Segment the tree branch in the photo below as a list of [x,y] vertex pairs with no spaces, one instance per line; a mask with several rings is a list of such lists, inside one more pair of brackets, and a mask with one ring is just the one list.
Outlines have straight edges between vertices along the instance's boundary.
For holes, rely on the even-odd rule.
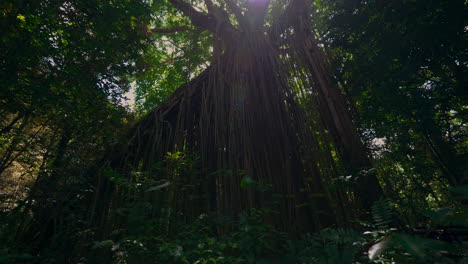
[[212,1],[213,0],[205,0],[205,2],[207,6],[209,14],[215,18],[218,24],[227,24],[231,25],[230,21],[229,20],[229,15],[225,10],[223,5],[219,7],[214,5]]
[[209,14],[204,14],[196,10],[195,10],[193,6],[187,3],[182,0],[168,0],[172,5],[181,11],[187,16],[189,17],[193,25],[199,27],[206,29],[216,34],[220,32],[224,32],[234,36],[238,31],[229,21],[227,13],[222,9],[215,6],[211,0],[206,0],[205,2],[209,10]]
[[216,30],[216,26],[213,22],[211,17],[207,15],[201,13],[194,9],[193,6],[187,3],[182,0],[169,0],[170,3],[175,7],[181,11],[187,16],[189,17],[193,25],[209,30],[213,32]]
[[273,33],[274,34],[282,31],[292,24],[292,20],[296,20],[301,12],[304,12],[306,8],[305,1],[303,0],[290,0],[288,5],[285,10],[280,16],[273,24],[270,28],[269,33]]
[[239,6],[231,0],[225,0],[225,2],[227,5],[229,9],[236,17],[240,25],[245,25],[245,18],[242,12],[241,8],[239,8]]
[[210,0],[205,0],[205,4],[207,7],[209,13],[212,12],[213,8],[214,10],[214,5],[212,1]]

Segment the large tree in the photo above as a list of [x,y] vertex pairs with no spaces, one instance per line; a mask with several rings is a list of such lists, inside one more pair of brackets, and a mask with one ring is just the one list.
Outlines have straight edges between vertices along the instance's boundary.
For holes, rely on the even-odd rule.
[[[126,142],[113,150],[109,163],[111,167],[129,175],[133,181],[142,174],[154,178],[154,164],[170,152],[196,153],[200,156],[202,172],[210,177],[202,185],[188,176],[166,175],[171,182],[183,181],[186,185],[195,185],[210,193],[210,198],[203,202],[188,200],[190,193],[174,188],[169,194],[173,210],[193,218],[202,211],[211,210],[223,215],[236,215],[242,210],[249,207],[273,206],[281,211],[279,217],[270,216],[267,220],[284,230],[294,231],[311,230],[336,223],[343,223],[352,214],[343,206],[351,204],[363,212],[369,209],[371,204],[383,195],[375,175],[358,172],[371,167],[366,150],[354,126],[349,104],[328,69],[328,61],[310,23],[312,12],[312,1],[304,0],[276,1],[260,0],[238,1],[229,0],[219,1],[206,0],[203,4],[191,4],[182,0],[168,0],[171,4],[190,20],[191,24],[175,28],[154,28],[151,32],[172,33],[194,27],[210,32],[212,36],[212,56],[210,65],[199,75],[177,89],[167,100],[152,111],[132,128]],[[101,177],[92,210],[104,224],[103,212],[111,212],[128,193]],[[351,191],[341,187],[329,188],[340,176],[349,175],[355,183]],[[251,181],[263,186],[272,186],[272,190],[261,192],[253,188],[242,188],[242,181]]]

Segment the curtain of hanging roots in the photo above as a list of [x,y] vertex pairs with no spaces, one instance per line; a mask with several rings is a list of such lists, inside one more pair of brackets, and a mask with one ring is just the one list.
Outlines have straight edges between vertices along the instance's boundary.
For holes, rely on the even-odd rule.
[[[285,231],[298,232],[314,230],[332,224],[341,224],[350,214],[343,207],[349,202],[345,190],[338,188],[328,188],[337,176],[336,159],[333,154],[333,144],[338,150],[343,146],[359,149],[356,153],[362,153],[361,146],[354,146],[360,139],[352,138],[348,143],[346,135],[335,135],[343,131],[354,131],[345,105],[335,107],[326,104],[345,104],[343,99],[323,94],[330,83],[320,51],[310,34],[303,38],[297,29],[294,38],[275,39],[262,32],[244,32],[199,76],[181,87],[163,104],[150,113],[135,125],[124,142],[112,150],[103,167],[112,168],[132,181],[136,181],[136,176],[167,180],[171,185],[158,191],[137,193],[101,177],[97,179],[95,196],[91,211],[93,221],[109,231],[119,225],[116,209],[132,199],[144,199],[154,204],[150,217],[177,217],[187,221],[192,220],[202,213],[210,211],[229,216],[237,216],[243,209],[268,207],[278,210],[279,214],[266,215],[265,220]],[[163,174],[154,172],[154,164],[163,160],[167,152],[177,151],[200,156],[199,173],[175,173],[168,168]],[[256,185],[240,187],[243,176],[254,180]],[[207,198],[192,199],[197,193],[199,198],[206,194]],[[180,187],[183,185],[196,187],[190,189]],[[348,126],[337,130],[336,126]]]
[[[302,68],[288,60],[281,61],[277,48],[272,46],[264,34],[246,33],[244,38],[198,77],[184,86],[180,87],[170,99],[141,120],[129,134],[128,142],[113,150],[108,166],[132,179],[136,172],[146,172],[145,177],[156,177],[151,173],[153,164],[164,159],[167,152],[182,151],[200,154],[201,160],[201,171],[209,177],[204,183],[190,178],[194,175],[171,175],[168,171],[164,177],[170,182],[185,182],[209,193],[207,201],[194,201],[177,183],[161,191],[144,195],[151,201],[166,201],[164,208],[172,207],[172,213],[181,212],[188,221],[201,213],[211,210],[223,215],[236,216],[242,209],[267,207],[279,210],[279,214],[266,216],[265,220],[286,231],[302,231],[313,230],[342,220],[343,210],[336,207],[340,198],[337,192],[329,193],[324,187],[336,174],[328,137],[322,128],[314,99],[317,95],[311,87]],[[110,228],[105,218],[115,218],[116,209],[133,196],[127,189],[114,184],[100,177],[93,212],[109,212],[108,217],[99,217],[103,226]],[[249,177],[255,181],[256,185],[241,188],[242,177]],[[155,208],[154,216],[161,216],[160,208]]]

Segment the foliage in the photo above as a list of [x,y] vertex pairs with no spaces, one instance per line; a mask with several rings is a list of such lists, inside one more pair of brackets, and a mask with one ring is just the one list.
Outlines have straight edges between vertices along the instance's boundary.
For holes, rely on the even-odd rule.
[[[245,1],[131,0],[55,0],[33,1],[7,0],[0,2],[0,216],[0,263],[306,263],[335,264],[368,263],[467,263],[467,121],[467,2],[462,0],[425,1],[335,0]],[[372,167],[355,129],[359,129],[374,161]],[[124,94],[135,93],[135,105],[126,106]],[[378,177],[381,185],[363,180]]]
[[[466,89],[467,64],[466,1],[365,1],[357,0],[345,1],[321,0],[316,2],[320,18],[316,19],[321,40],[329,46],[329,53],[333,55],[333,68],[346,93],[353,98],[359,118],[359,125],[362,134],[374,150],[377,166],[389,198],[399,205],[405,205],[408,215],[417,215],[418,211],[409,204],[416,202],[434,208],[441,206],[447,196],[446,185],[456,186],[466,181],[466,158],[467,154],[466,135]],[[419,218],[409,221],[417,222]]]
[[[89,263],[96,263],[105,259],[95,259],[96,256],[109,256],[117,263],[152,263],[160,261],[167,263],[315,263],[319,264],[376,263],[380,264],[395,263],[466,263],[464,242],[458,240],[458,233],[451,231],[453,223],[462,226],[467,224],[466,220],[461,220],[466,211],[461,205],[456,208],[425,212],[433,226],[420,233],[410,229],[397,229],[398,220],[394,210],[386,199],[381,199],[372,206],[372,223],[365,232],[351,228],[330,228],[302,235],[298,238],[292,238],[265,222],[269,215],[276,213],[272,208],[252,209],[243,212],[236,217],[225,217],[214,214],[202,214],[194,221],[189,223],[182,221],[175,216],[150,217],[147,212],[151,211],[152,205],[143,200],[138,199],[118,211],[127,217],[124,227],[112,231],[107,239],[93,242],[90,247]],[[193,166],[193,160],[188,162],[183,158],[191,156],[181,152],[167,153],[165,161],[154,166],[160,170],[167,163],[171,163],[187,176],[195,171],[189,171],[185,168]],[[243,177],[240,181],[249,182],[243,188],[263,188],[250,179]],[[454,189],[453,194],[465,199],[466,186]],[[116,180],[117,184],[131,189],[137,186]],[[107,172],[110,177],[120,178],[115,172]],[[156,192],[171,192],[165,188],[158,188]],[[147,190],[151,183],[147,182],[141,190]],[[167,225],[171,225],[172,232],[167,233]],[[434,231],[439,236],[435,238],[431,235]],[[449,240],[439,238],[448,235]]]
[[325,229],[315,234],[310,234],[305,236],[303,248],[301,254],[301,263],[328,263],[339,264],[354,263],[359,257],[359,255],[367,242],[362,233],[351,229],[346,229],[338,228],[336,229]]
[[2,246],[8,254],[9,261],[19,260],[27,255],[36,260],[55,254],[54,250],[70,253],[85,225],[86,201],[92,185],[86,168],[101,158],[108,146],[120,132],[116,131],[130,121],[129,115],[122,103],[124,94],[130,87],[129,76],[141,71],[135,65],[140,59],[140,52],[149,42],[145,31],[151,19],[151,5],[144,1],[7,1],[0,2],[0,48],[2,52],[0,56],[0,158],[2,226]]

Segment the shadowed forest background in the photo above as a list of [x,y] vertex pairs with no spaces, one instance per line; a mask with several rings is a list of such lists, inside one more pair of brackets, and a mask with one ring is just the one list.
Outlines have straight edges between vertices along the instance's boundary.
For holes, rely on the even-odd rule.
[[0,263],[287,263],[351,264],[356,263],[468,263],[468,143],[467,139],[468,23],[468,3],[464,0],[139,0],[45,0],[41,1],[3,0],[0,9]]

